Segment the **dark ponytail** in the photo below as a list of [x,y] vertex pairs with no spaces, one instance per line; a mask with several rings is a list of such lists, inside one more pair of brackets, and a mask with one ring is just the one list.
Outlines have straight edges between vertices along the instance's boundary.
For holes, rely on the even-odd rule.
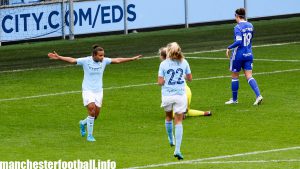
[[235,11],[235,15],[239,17],[240,18],[245,19],[245,17],[246,13],[245,8],[240,8]]
[[96,55],[98,51],[104,51],[104,49],[97,44],[95,44],[91,47],[93,48],[93,52],[92,53],[94,57]]

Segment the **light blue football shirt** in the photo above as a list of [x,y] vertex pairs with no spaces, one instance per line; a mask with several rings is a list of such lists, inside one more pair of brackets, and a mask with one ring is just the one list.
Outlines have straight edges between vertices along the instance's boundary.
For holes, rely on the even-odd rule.
[[160,63],[160,65],[158,75],[159,77],[163,77],[165,81],[164,85],[162,87],[162,96],[182,95],[185,94],[185,82],[184,75],[191,74],[191,70],[189,65],[187,61],[184,59],[181,61],[167,59]]
[[101,92],[103,89],[103,75],[106,65],[110,64],[112,59],[103,57],[105,58],[101,61],[103,62],[95,62],[92,57],[93,56],[89,56],[85,57],[76,59],[77,63],[77,65],[81,65],[83,68],[84,72],[84,76],[82,84],[82,90],[85,91]]

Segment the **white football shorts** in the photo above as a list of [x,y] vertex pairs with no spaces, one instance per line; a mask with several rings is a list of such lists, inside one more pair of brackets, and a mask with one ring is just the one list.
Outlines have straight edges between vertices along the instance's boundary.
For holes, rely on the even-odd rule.
[[101,107],[102,105],[103,95],[103,91],[99,92],[86,91],[82,91],[82,95],[83,101],[84,106],[86,106],[91,103],[94,102],[97,107]]
[[187,108],[187,98],[186,94],[181,95],[165,96],[162,96],[162,100],[161,107],[163,107],[165,112],[171,112],[173,110],[174,113],[176,113],[180,114],[186,112]]

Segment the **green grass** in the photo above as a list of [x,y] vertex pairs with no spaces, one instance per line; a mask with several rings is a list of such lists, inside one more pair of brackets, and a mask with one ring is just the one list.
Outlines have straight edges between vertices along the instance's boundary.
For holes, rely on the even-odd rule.
[[[149,56],[154,55],[159,47],[170,41],[179,41],[185,52],[224,48],[231,42],[232,24],[225,25],[199,27],[195,28],[142,33],[126,36],[121,35],[79,39],[73,42],[65,41],[57,41],[15,45],[0,47],[0,70],[11,70],[19,68],[44,67],[40,69],[18,72],[0,72],[0,85],[1,89],[0,102],[0,161],[17,160],[86,160],[90,159],[115,160],[118,168],[140,166],[173,162],[178,161],[172,157],[173,149],[169,147],[164,126],[164,114],[160,106],[160,87],[151,83],[156,83],[159,62],[158,58],[144,59],[124,64],[107,66],[104,77],[104,98],[100,118],[96,120],[94,134],[97,140],[94,144],[87,142],[85,138],[80,138],[78,121],[86,117],[86,110],[82,105],[82,100],[80,91],[83,74],[82,69],[76,66],[48,68],[44,65],[58,65],[57,62],[49,61],[46,56],[47,50],[56,50],[63,54],[72,55],[76,57],[88,54],[90,45],[96,41],[104,46],[108,55],[119,56],[123,53],[126,56],[140,53]],[[244,77],[240,77],[239,104],[235,105],[223,105],[230,96],[230,78],[202,79],[207,77],[228,76],[228,60],[190,59],[189,61],[195,80],[189,84],[193,94],[191,107],[196,110],[213,110],[213,117],[197,117],[189,118],[184,121],[184,132],[182,150],[186,161],[197,159],[300,146],[299,142],[300,118],[300,89],[299,84],[300,70],[295,70],[290,72],[254,75],[264,96],[264,101],[262,105],[257,107],[252,106],[254,99],[254,94],[247,83]],[[224,163],[198,163],[180,164],[155,168],[188,168],[237,169],[268,168],[295,169],[300,168],[300,149],[281,151],[202,161],[203,162],[220,161]],[[298,62],[276,62],[255,60],[253,72],[257,73],[296,69],[300,69],[300,43],[254,48],[254,54],[257,59],[298,60]],[[287,42],[300,41],[299,30],[294,27],[299,26],[299,18],[284,19],[254,22],[257,32],[254,45]],[[205,57],[218,58],[225,57],[225,51],[194,54],[186,54],[186,57]],[[68,91],[79,91],[76,93],[24,99],[2,100],[9,98],[19,98],[46,94],[67,92]],[[287,32],[274,31],[269,34],[261,28],[271,29],[275,26],[281,29],[288,28]],[[297,159],[293,162],[249,162],[260,160],[290,160]],[[148,84],[144,86],[121,88],[113,88],[125,85]],[[227,29],[229,33],[222,33]],[[237,163],[233,161],[244,161]]]
[[[148,32],[135,34],[106,36],[98,36],[91,38],[82,38],[71,41],[64,41],[64,40],[45,42],[38,42],[15,45],[4,46],[0,48],[0,70],[9,70],[22,68],[41,67],[56,65],[63,63],[51,62],[44,55],[54,50],[67,56],[80,57],[91,54],[91,49],[93,44],[100,44],[105,50],[110,57],[126,57],[141,54],[145,56],[151,56],[156,55],[158,49],[166,44],[166,43],[175,41],[180,44],[184,52],[188,52],[206,50],[226,48],[233,41],[233,28],[236,23],[213,26],[208,26],[194,27],[187,29],[176,29]],[[285,42],[300,41],[300,17],[293,17],[295,18],[257,21],[253,22],[255,29],[254,45],[270,43],[280,43]]]

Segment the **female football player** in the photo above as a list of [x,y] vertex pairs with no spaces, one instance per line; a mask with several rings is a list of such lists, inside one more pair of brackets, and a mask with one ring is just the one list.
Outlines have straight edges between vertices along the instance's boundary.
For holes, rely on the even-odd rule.
[[[184,114],[184,118],[186,117],[203,116],[210,116],[212,115],[211,111],[202,111],[198,110],[190,109],[191,100],[192,98],[192,94],[191,90],[187,84],[188,83],[185,83],[185,87],[187,98],[187,109],[185,113]],[[160,47],[158,54],[159,52],[160,60],[163,61],[167,58],[167,54],[166,52],[167,48],[166,47],[162,47],[161,49]],[[173,115],[174,117],[174,113],[173,111]]]
[[67,57],[61,56],[54,51],[53,53],[48,53],[48,57],[51,59],[60,60],[73,64],[76,64],[82,66],[84,71],[84,76],[82,84],[82,91],[83,105],[87,108],[88,114],[87,118],[79,122],[80,126],[80,131],[83,138],[86,133],[85,129],[85,125],[87,125],[87,141],[91,142],[96,141],[93,136],[93,132],[94,120],[98,117],[102,103],[103,95],[103,74],[107,64],[117,64],[132,61],[139,59],[141,55],[129,58],[109,58],[105,57],[104,49],[97,45],[93,45],[92,56],[88,56],[80,58]]
[[231,84],[232,94],[232,98],[224,104],[237,104],[238,102],[239,77],[239,73],[242,68],[246,78],[249,84],[256,95],[256,99],[253,105],[258,105],[262,102],[263,98],[260,93],[260,91],[256,81],[252,76],[253,62],[252,43],[254,28],[251,23],[246,21],[245,17],[246,13],[244,8],[240,8],[235,11],[235,17],[237,24],[234,28],[234,43],[229,46],[226,51],[226,54],[229,59],[229,54],[231,49],[233,49],[232,55],[230,58],[230,68],[232,80]]
[[188,81],[192,81],[192,75],[190,67],[187,61],[185,60],[180,47],[176,42],[167,44],[167,58],[160,63],[158,75],[158,84],[163,87],[161,88],[162,96],[162,102],[161,107],[163,107],[166,114],[165,124],[166,126],[169,141],[170,145],[174,145],[173,135],[172,130],[173,125],[172,121],[173,111],[175,114],[174,118],[175,126],[175,137],[176,143],[175,148],[174,155],[178,160],[182,160],[183,156],[180,150],[182,139],[183,131],[183,127],[182,123],[183,119],[183,115],[187,108],[187,98],[185,90],[185,80],[184,76],[185,74]]

